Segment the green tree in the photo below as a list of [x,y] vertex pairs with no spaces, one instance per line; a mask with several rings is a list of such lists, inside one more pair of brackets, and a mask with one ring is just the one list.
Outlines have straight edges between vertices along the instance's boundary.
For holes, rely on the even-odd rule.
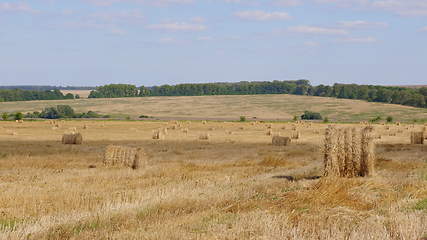
[[58,113],[60,116],[61,117],[70,118],[74,117],[75,113],[73,108],[71,106],[67,105],[58,105],[56,108]]
[[16,114],[15,112],[14,119],[15,120],[22,120],[23,118],[23,114],[21,112],[17,112]]
[[2,117],[1,115],[2,119],[2,120],[7,121],[9,117],[9,114],[7,113],[2,113]]
[[57,119],[61,117],[61,116],[56,107],[48,107],[43,110],[40,115],[41,118],[52,119]]
[[304,120],[321,120],[322,118],[321,114],[316,112],[307,111],[306,110],[302,116],[301,114],[301,119]]
[[386,119],[387,123],[392,123],[393,121],[393,117],[392,116],[388,116]]

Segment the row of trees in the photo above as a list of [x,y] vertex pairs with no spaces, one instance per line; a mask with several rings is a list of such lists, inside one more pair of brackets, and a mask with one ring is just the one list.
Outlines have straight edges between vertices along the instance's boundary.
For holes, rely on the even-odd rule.
[[297,94],[302,95],[306,94],[307,90],[310,86],[309,80],[298,80],[296,81],[284,81],[262,82],[250,82],[228,83],[211,83],[189,84],[167,85],[148,87],[142,86],[138,88],[134,85],[122,84],[112,84],[99,87],[90,93],[89,98],[108,98],[131,97],[162,96],[191,96],[214,95],[240,95],[263,94]]
[[24,116],[26,118],[40,118],[51,119],[70,118],[109,118],[109,116],[104,116],[100,115],[96,112],[90,111],[83,113],[76,113],[72,107],[68,105],[58,105],[54,107],[48,107],[46,108],[41,112],[26,113]]
[[88,98],[108,98],[131,97],[162,96],[190,96],[213,95],[239,95],[262,94],[289,94],[315,96],[329,97],[364,100],[374,102],[390,103],[427,108],[427,87],[417,89],[398,87],[391,87],[368,85],[344,84],[335,84],[331,86],[324,85],[312,86],[308,80],[298,80],[296,81],[249,82],[227,83],[212,83],[190,84],[166,85],[150,87],[141,86],[139,88],[134,85],[122,84],[112,84],[99,87],[91,92]]
[[427,108],[427,87],[417,89],[400,87],[391,87],[367,85],[345,84],[336,84],[332,86],[319,85],[319,86],[309,88],[308,95],[330,97],[365,100],[372,102],[379,102],[397,104]]
[[15,89],[26,90],[44,91],[53,90],[91,90],[95,89],[95,87],[79,86],[64,86],[66,87],[60,86],[40,85],[10,85],[8,86],[0,86],[0,89],[7,89],[11,90]]
[[51,90],[41,91],[31,90],[11,89],[0,89],[0,102],[17,101],[21,101],[44,100],[53,100],[70,99],[74,99],[75,97],[73,94],[69,93],[65,95],[59,90]]

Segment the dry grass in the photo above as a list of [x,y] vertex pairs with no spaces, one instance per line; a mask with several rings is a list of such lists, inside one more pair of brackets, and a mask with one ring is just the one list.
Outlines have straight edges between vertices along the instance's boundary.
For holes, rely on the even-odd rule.
[[[162,122],[127,122],[67,121],[61,123],[61,128],[54,131],[47,122],[0,122],[0,239],[289,239],[353,239],[417,239],[427,234],[427,218],[425,204],[427,196],[427,145],[410,145],[408,125],[390,126],[397,136],[388,136],[384,127],[376,126],[376,134],[384,135],[377,142],[376,176],[367,178],[335,179],[318,178],[322,173],[322,136],[314,132],[325,132],[327,125],[314,124],[310,126],[294,125],[302,135],[297,143],[281,148],[271,145],[271,137],[265,135],[266,129],[262,124],[201,122],[177,123],[189,128],[188,133],[170,130],[167,139],[160,141],[152,140],[152,132],[173,125]],[[139,169],[102,167],[104,150],[110,144],[134,148],[143,147],[150,165]],[[85,145],[63,145],[58,141],[66,129],[85,126]],[[272,124],[271,130],[292,129],[292,124]],[[206,132],[213,127],[209,141],[199,141],[198,137]],[[14,137],[7,131],[18,133]]]

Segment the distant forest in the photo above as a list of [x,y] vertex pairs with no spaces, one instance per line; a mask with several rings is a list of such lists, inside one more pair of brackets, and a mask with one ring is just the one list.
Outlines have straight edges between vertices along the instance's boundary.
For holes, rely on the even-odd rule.
[[312,86],[308,80],[298,80],[294,81],[279,81],[224,83],[209,83],[189,84],[167,85],[149,87],[124,84],[112,84],[98,87],[90,93],[89,98],[109,98],[132,97],[163,96],[191,96],[214,95],[241,95],[264,94],[288,94],[312,96],[331,97],[347,99],[355,99],[373,102],[391,103],[424,108],[427,108],[427,87],[419,88],[414,88],[383,86],[348,84],[335,84],[332,86],[324,85]]
[[[414,88],[387,86],[363,85],[349,84],[335,84],[332,86],[324,85],[312,86],[308,80],[297,80],[293,81],[274,81],[252,82],[222,83],[205,83],[165,85],[149,87],[124,84],[112,84],[96,87],[96,89],[89,87],[85,87],[85,89],[93,89],[88,98],[111,98],[134,97],[163,96],[192,96],[215,95],[242,95],[265,94],[288,94],[312,96],[330,97],[348,99],[356,99],[377,102],[397,104],[425,108],[427,108],[427,87],[418,88]],[[73,99],[79,97],[69,94],[63,95],[59,90],[82,90],[84,87],[65,87],[43,86],[9,86],[7,87],[0,87],[0,102],[5,101],[55,100],[62,99]]]
[[67,87],[59,86],[53,86],[45,85],[47,86],[33,85],[17,85],[15,86],[0,86],[0,90],[3,89],[7,89],[12,90],[16,89],[25,90],[44,91],[53,90],[92,90],[96,89],[96,87],[78,86],[65,86]]
[[74,96],[73,94],[69,93],[65,95],[59,90],[48,90],[44,91],[32,90],[10,89],[0,89],[0,102],[21,101],[44,100],[51,100],[74,99],[79,96]]

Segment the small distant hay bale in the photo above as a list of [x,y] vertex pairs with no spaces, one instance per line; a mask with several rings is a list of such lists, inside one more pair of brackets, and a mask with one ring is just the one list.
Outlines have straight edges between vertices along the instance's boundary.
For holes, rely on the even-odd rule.
[[83,127],[84,130],[88,129],[88,125],[85,124]]
[[271,129],[267,131],[266,135],[268,136],[272,136],[273,135],[273,131]]
[[16,120],[16,123],[23,123],[25,121],[21,120]]
[[12,136],[16,136],[17,134],[17,132],[13,131],[7,131],[6,133]]
[[71,133],[69,134],[64,134],[62,137],[62,144],[68,144],[77,145],[81,145],[83,141],[83,138],[81,134],[79,133]]
[[267,127],[267,129],[272,129],[272,124],[268,124]]
[[207,123],[208,122],[204,120],[203,119],[202,124],[206,125]]
[[410,141],[411,139],[411,144],[424,144],[424,132],[411,132],[411,136]]
[[211,131],[214,131],[216,129],[212,127],[207,130]]
[[199,135],[199,140],[209,140],[210,139],[210,135],[208,133],[204,133]]
[[189,130],[188,128],[184,128],[183,130],[182,128],[182,132],[186,134],[188,134]]
[[172,130],[174,130],[178,129],[178,126],[177,125],[173,125],[169,128]]
[[239,130],[244,130],[244,127],[239,127]]
[[142,148],[138,148],[122,146],[113,145],[109,145],[105,150],[103,162],[105,166],[116,167],[114,166],[124,167],[128,167],[133,169],[137,169],[141,167],[141,163],[145,155]]
[[165,135],[165,137],[168,133],[168,129],[167,128],[163,128],[162,131],[163,135]]
[[277,136],[273,136],[272,140],[272,144],[275,146],[287,146],[291,141],[292,140],[288,137]]
[[291,138],[293,139],[297,139],[296,140],[300,138],[300,133],[297,131],[293,131],[295,132],[292,132]]
[[164,139],[164,135],[162,131],[158,130],[154,131],[153,134],[152,139],[157,140],[162,140]]
[[231,131],[226,131],[226,134],[231,135],[234,133]]

